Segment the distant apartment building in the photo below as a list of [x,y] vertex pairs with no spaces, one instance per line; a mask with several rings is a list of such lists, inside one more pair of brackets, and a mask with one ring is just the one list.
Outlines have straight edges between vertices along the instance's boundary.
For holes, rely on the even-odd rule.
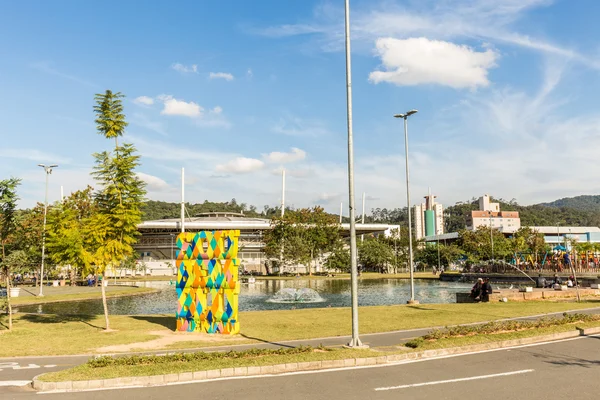
[[444,233],[444,223],[443,208],[442,204],[435,202],[436,196],[432,195],[430,190],[429,193],[425,198],[425,202],[414,207],[414,222],[415,236],[417,240],[429,236],[440,235]]
[[472,211],[468,222],[468,229],[475,230],[481,226],[490,227],[498,230],[503,233],[513,233],[521,228],[519,213],[514,211],[500,211],[500,207],[499,203],[494,203],[490,202],[490,198],[487,194],[479,198],[479,210],[475,211]]

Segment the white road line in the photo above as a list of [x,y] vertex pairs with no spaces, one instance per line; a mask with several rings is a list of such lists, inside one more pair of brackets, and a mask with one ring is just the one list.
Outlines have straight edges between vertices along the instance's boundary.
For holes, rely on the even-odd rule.
[[[447,355],[413,360],[406,360],[381,364],[360,366],[332,368],[328,369],[299,371],[276,374],[255,375],[227,377],[203,380],[197,380],[182,382],[175,382],[156,385],[156,387],[163,386],[174,386],[204,383],[210,383],[218,381],[253,379],[273,378],[297,375],[303,375],[327,373],[331,373],[343,371],[378,368],[395,367],[402,365],[439,360],[443,359],[468,356],[485,353],[501,351],[508,351],[516,349],[540,346],[565,342],[584,339],[592,337],[600,337],[600,335],[590,335],[588,336],[578,336],[573,338],[542,342],[523,345],[464,353]],[[85,389],[79,390],[57,390],[42,392],[36,392],[37,395],[51,394],[73,392],[86,392],[146,388],[151,386],[132,386],[134,385],[115,388]]]
[[486,379],[498,377],[508,376],[529,373],[535,371],[532,369],[528,369],[526,370],[522,370],[502,373],[486,375],[455,379],[436,381],[419,383],[387,387],[382,387],[373,389],[376,391],[384,391],[417,387],[434,385],[467,381]]
[[26,380],[28,381],[23,380],[23,381],[14,380],[12,381],[0,381],[0,387],[17,386],[23,386],[31,384],[31,380]]

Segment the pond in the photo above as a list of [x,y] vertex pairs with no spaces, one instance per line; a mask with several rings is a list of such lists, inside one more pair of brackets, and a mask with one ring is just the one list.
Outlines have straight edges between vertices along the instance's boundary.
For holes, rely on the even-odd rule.
[[[295,280],[258,280],[253,284],[242,284],[239,299],[239,311],[274,310],[301,308],[347,307],[351,306],[350,280],[333,279],[319,280],[299,279]],[[176,289],[168,282],[140,282],[135,285],[159,288],[158,292],[137,296],[108,299],[108,305],[111,315],[165,314],[175,314],[177,306]],[[401,279],[374,279],[372,280],[359,280],[358,286],[359,306],[406,304],[410,296],[409,280]],[[472,284],[456,282],[441,282],[437,280],[419,280],[415,281],[415,298],[422,303],[455,303],[456,292],[469,292]],[[18,312],[60,314],[103,314],[101,299],[64,303],[24,306],[18,306]],[[301,289],[306,288],[315,290],[323,300],[312,303],[279,303],[270,301],[277,292],[285,288]]]

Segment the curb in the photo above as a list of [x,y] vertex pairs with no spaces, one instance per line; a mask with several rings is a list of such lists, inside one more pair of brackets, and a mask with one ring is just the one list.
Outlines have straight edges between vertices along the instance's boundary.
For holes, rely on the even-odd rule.
[[32,385],[35,390],[46,392],[73,392],[97,389],[158,386],[176,383],[188,383],[234,377],[272,375],[293,372],[319,370],[401,363],[405,361],[421,360],[439,357],[506,348],[543,342],[552,341],[596,334],[600,333],[600,327],[596,327],[547,335],[482,344],[443,349],[438,349],[375,357],[293,363],[281,364],[266,366],[226,368],[221,369],[150,376],[132,377],[127,377],[99,380],[51,382],[45,382],[37,379],[43,375],[36,376],[33,380]]

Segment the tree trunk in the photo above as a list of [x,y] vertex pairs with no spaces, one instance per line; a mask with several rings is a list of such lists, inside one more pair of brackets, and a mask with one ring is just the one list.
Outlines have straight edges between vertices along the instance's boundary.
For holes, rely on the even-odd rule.
[[11,331],[12,329],[12,310],[10,292],[10,274],[7,270],[6,280],[7,290],[7,306],[9,321],[8,330]]
[[106,324],[105,330],[108,331],[110,330],[107,303],[106,292],[104,282],[105,277],[103,275],[103,279],[101,285],[101,289],[103,306],[105,319],[105,326]]

